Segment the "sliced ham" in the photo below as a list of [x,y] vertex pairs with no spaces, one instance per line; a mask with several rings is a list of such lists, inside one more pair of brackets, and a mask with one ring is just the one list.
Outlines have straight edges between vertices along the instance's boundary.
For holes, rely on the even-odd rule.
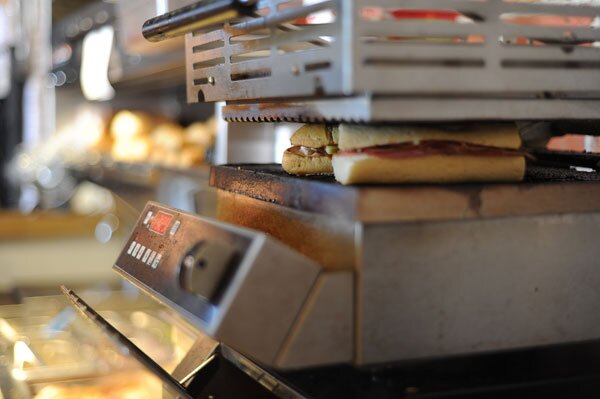
[[478,145],[446,140],[427,140],[417,143],[406,143],[363,148],[350,151],[341,151],[336,154],[340,156],[349,155],[363,154],[381,158],[395,159],[416,157],[428,155],[459,155],[482,156],[488,157],[493,156],[524,156],[526,153],[516,150]]

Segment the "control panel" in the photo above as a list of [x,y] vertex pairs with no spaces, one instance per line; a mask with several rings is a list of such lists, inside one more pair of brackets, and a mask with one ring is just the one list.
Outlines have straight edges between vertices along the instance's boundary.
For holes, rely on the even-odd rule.
[[208,221],[202,221],[196,216],[151,203],[146,207],[129,239],[128,243],[116,262],[115,268],[144,288],[152,290],[152,294],[157,294],[160,300],[166,302],[192,317],[201,325],[209,323],[228,279],[236,270],[240,261],[251,246],[254,237],[250,233],[239,230],[232,231]]
[[190,214],[150,202],[145,208],[115,264],[115,270],[156,299],[173,308],[208,334],[239,350],[267,363],[274,359],[316,281],[321,269],[314,262],[262,233]]

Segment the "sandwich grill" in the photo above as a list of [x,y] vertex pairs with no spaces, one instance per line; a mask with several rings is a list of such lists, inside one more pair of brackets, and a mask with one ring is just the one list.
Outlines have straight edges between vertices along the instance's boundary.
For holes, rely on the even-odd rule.
[[[329,178],[294,177],[283,173],[279,165],[227,165],[212,167],[211,184],[218,190],[217,222],[149,202],[114,268],[153,297],[175,309],[210,336],[199,341],[172,375],[195,397],[237,397],[227,390],[241,379],[206,367],[217,357],[278,398],[451,397],[484,398],[597,393],[600,383],[600,290],[600,248],[595,239],[600,233],[600,188],[598,155],[535,150],[538,164],[529,167],[524,183],[342,187]],[[561,132],[597,132],[600,106],[600,5],[598,1],[338,0],[314,1],[255,0],[216,0],[199,2],[145,22],[143,34],[153,42],[185,33],[188,102],[225,101],[223,117],[230,121],[270,121],[370,123],[468,123],[476,121],[517,121],[523,135],[543,139]]]

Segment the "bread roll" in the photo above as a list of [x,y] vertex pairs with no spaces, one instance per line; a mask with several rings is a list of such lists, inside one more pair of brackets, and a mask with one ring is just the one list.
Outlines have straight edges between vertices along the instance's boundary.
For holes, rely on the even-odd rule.
[[160,165],[164,164],[166,158],[169,152],[165,149],[159,148],[154,147],[151,153],[148,161],[154,164]]
[[110,124],[110,133],[114,140],[123,140],[132,139],[136,137],[147,136],[150,132],[152,128],[152,121],[150,117],[144,113],[123,110],[125,111],[119,111],[113,118]]
[[148,160],[151,149],[151,143],[149,139],[145,137],[137,137],[130,139],[122,139],[114,142],[111,152],[111,156],[115,161],[128,162],[143,162]]
[[164,123],[157,126],[152,133],[152,141],[155,148],[160,148],[169,151],[177,151],[182,148],[184,141],[184,132],[183,128],[176,124],[172,123]]
[[200,146],[190,145],[186,145],[180,152],[178,159],[178,167],[183,168],[188,168],[201,163],[204,161],[205,154],[206,150]]
[[187,127],[185,131],[185,138],[186,142],[196,144],[205,148],[208,148],[214,145],[215,137],[215,131],[208,123],[196,122]]
[[294,146],[302,146],[312,148],[320,148],[337,144],[338,134],[337,127],[321,124],[307,124],[296,131],[291,137],[291,144]]
[[331,156],[322,154],[310,156],[305,156],[295,152],[294,147],[285,151],[283,155],[282,164],[283,169],[288,173],[298,175],[333,175],[333,169],[331,160]]

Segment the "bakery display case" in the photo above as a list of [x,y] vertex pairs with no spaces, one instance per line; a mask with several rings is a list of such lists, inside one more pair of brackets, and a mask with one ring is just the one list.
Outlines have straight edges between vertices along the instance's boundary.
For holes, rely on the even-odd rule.
[[[3,397],[16,399],[83,398],[163,398],[161,382],[124,351],[117,347],[97,328],[80,317],[63,296],[26,297],[19,305],[0,306],[0,345],[2,360],[2,383],[0,387]],[[137,293],[129,287],[129,291],[87,291],[86,297],[104,317],[116,326],[159,364],[167,370],[172,370],[188,350],[197,337],[197,333],[181,318]]]

